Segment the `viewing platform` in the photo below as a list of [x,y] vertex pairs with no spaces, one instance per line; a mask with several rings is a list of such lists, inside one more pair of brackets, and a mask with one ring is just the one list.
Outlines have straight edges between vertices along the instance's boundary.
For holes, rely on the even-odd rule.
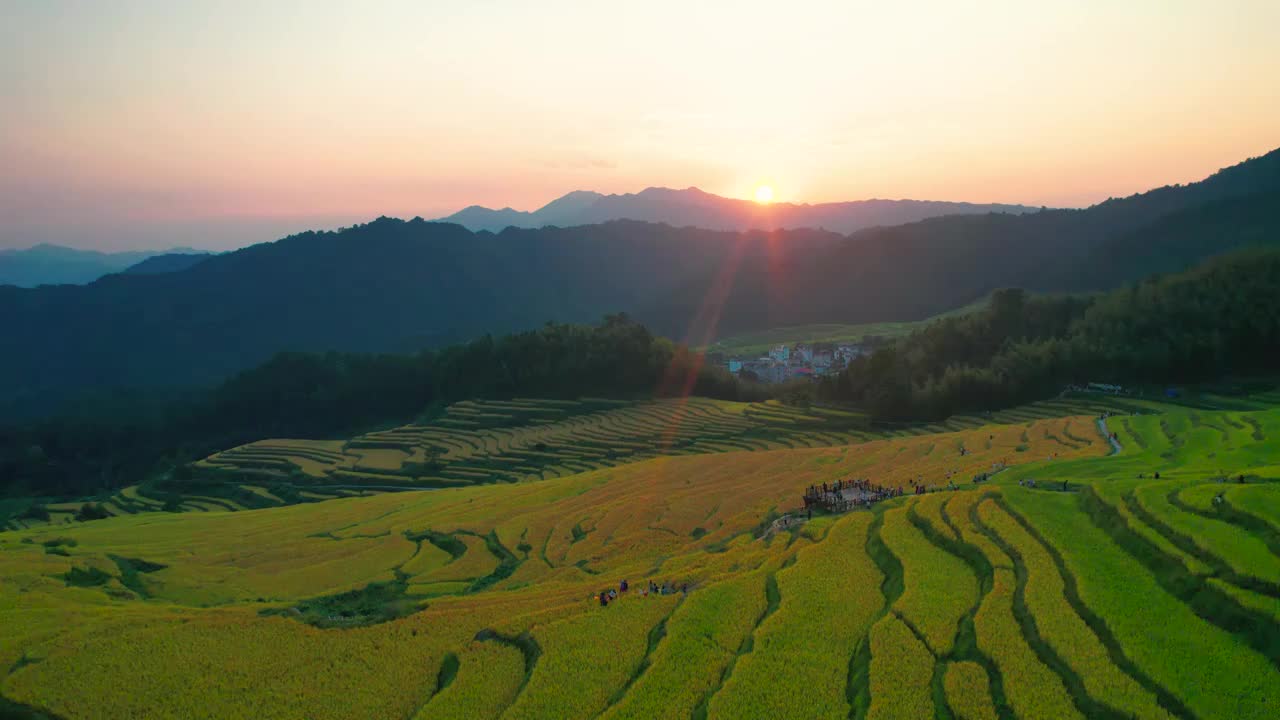
[[803,497],[805,510],[819,509],[831,512],[843,512],[869,506],[881,500],[903,495],[902,488],[889,488],[872,483],[866,479],[838,480],[833,483],[809,486]]

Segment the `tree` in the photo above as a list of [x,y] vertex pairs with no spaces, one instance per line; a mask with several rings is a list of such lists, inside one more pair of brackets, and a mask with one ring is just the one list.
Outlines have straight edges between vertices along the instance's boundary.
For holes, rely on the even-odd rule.
[[78,511],[75,517],[76,520],[81,522],[102,519],[112,516],[103,506],[97,503],[85,503]]

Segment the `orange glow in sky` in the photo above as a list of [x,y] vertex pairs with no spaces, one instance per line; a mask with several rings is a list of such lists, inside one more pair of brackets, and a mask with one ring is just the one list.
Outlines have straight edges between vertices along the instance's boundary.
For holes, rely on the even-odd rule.
[[1222,167],[1280,146],[1280,1],[1004,0],[980,3],[928,2],[522,2],[152,2],[69,3],[53,1],[7,4],[0,40],[0,248],[50,242],[108,249],[188,244],[222,248],[273,239],[287,231],[332,227],[382,215],[438,217],[472,204],[532,210],[569,191],[636,192],[648,186],[689,187],[751,199],[765,177],[781,202],[823,202],[881,197],[1080,206],[1166,184],[1196,181]]

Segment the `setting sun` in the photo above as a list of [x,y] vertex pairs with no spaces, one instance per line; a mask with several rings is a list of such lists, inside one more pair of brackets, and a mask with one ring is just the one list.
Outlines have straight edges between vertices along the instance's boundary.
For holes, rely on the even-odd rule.
[[772,202],[774,195],[773,189],[769,186],[765,185],[757,188],[755,192],[755,200],[760,203],[765,204]]

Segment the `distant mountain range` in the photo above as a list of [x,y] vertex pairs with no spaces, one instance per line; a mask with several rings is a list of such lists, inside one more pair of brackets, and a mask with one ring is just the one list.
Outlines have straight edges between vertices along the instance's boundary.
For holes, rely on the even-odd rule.
[[714,195],[692,187],[687,189],[649,188],[634,194],[606,195],[589,191],[572,192],[532,212],[471,206],[439,220],[459,224],[474,231],[486,230],[496,232],[508,227],[527,228],[580,226],[624,219],[668,224],[674,227],[695,227],[717,230],[821,229],[844,234],[871,227],[903,224],[945,215],[1000,213],[1023,214],[1041,209],[1019,205],[883,199],[814,204],[771,203],[766,204]]
[[41,244],[25,249],[0,249],[0,285],[12,285],[20,287],[35,287],[41,285],[84,284],[111,273],[122,272],[154,256],[163,254],[184,256],[205,254],[190,248],[178,248],[166,250],[106,253],[48,244]]
[[153,274],[175,272],[187,269],[212,256],[212,253],[196,252],[173,252],[151,256],[121,271],[127,274]]
[[660,333],[701,344],[720,336],[800,324],[919,320],[972,302],[1000,287],[1019,286],[1035,291],[1074,292],[1104,289],[1157,272],[1180,270],[1204,258],[1249,244],[1280,243],[1280,150],[1218,172],[1200,183],[1162,188],[1078,210],[1049,210],[1026,214],[954,215],[846,234],[817,230],[729,232],[625,220],[573,227],[471,232],[457,224],[384,218],[337,232],[310,232],[214,256],[173,272],[112,274],[84,286],[0,287],[0,314],[6,330],[0,343],[0,416],[44,412],[88,389],[189,386],[214,382],[284,350],[408,351],[557,322],[593,321],[606,313],[625,311]]

